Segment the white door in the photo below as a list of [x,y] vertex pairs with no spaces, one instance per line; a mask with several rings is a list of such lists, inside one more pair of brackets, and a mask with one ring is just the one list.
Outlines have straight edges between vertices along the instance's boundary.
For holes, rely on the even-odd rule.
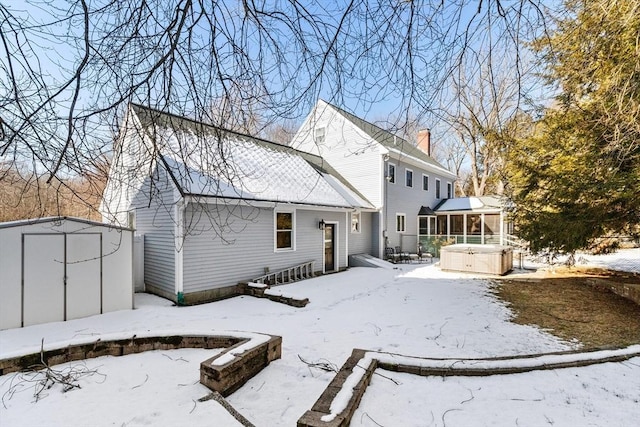
[[65,310],[64,281],[65,264],[64,241],[64,234],[24,234],[23,239],[23,325],[27,326],[37,324],[64,320]]
[[67,254],[66,258],[67,266],[66,301],[66,320],[84,317],[101,313],[102,309],[101,304],[101,234],[75,234],[71,233],[66,235],[67,241]]

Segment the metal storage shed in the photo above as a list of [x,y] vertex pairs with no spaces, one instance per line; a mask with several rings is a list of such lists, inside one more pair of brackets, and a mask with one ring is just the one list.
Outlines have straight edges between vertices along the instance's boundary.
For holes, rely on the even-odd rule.
[[133,309],[133,263],[132,258],[133,230],[83,219],[64,217],[53,217],[0,223],[0,329],[4,329],[57,321],[69,320],[117,310]]

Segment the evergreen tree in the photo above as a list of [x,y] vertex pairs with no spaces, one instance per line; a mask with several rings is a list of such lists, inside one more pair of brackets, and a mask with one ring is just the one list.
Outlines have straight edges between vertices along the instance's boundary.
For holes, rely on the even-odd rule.
[[556,31],[547,39],[537,41],[535,46],[546,62],[549,82],[557,84],[559,91],[556,104],[548,109],[530,137],[517,140],[510,151],[508,169],[512,197],[516,207],[514,214],[522,238],[529,240],[533,250],[548,249],[567,252],[589,247],[597,238],[609,233],[638,233],[640,221],[640,0],[570,0],[565,3],[570,15],[558,21]]

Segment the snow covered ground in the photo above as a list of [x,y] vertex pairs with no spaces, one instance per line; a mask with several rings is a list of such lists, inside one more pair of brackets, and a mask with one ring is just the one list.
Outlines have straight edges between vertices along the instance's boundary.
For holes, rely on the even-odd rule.
[[[354,268],[348,271],[281,287],[290,296],[311,299],[305,308],[294,308],[262,299],[243,297],[192,307],[174,307],[163,299],[144,294],[136,295],[136,310],[116,312],[78,320],[0,331],[0,356],[39,346],[42,337],[47,343],[128,331],[205,330],[210,331],[233,330],[274,334],[283,336],[282,359],[275,361],[227,400],[256,426],[291,426],[310,408],[335,374],[308,367],[302,360],[332,364],[339,369],[354,347],[423,357],[486,357],[537,353],[568,349],[572,346],[536,328],[509,323],[510,311],[489,292],[489,279],[468,274],[443,272],[431,264],[414,264],[392,269]],[[484,378],[425,378],[379,371],[397,380],[398,385],[376,374],[351,425],[417,426],[552,425],[637,426],[640,415],[640,357],[624,362],[560,370]],[[118,358],[106,357],[84,361],[87,368],[98,372],[81,380],[82,389],[64,393],[53,387],[38,403],[33,402],[33,384],[13,373],[0,377],[0,426],[133,426],[146,425],[235,426],[239,424],[215,401],[196,402],[210,391],[198,383],[198,364],[216,351],[187,349],[151,352]],[[604,257],[589,257],[589,264],[640,271],[640,249],[635,249]]]

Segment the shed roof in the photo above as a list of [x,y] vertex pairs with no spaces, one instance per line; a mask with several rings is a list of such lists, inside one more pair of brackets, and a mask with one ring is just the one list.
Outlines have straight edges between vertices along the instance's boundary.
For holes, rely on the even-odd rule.
[[152,138],[158,147],[161,159],[183,195],[187,195],[289,203],[335,207],[373,209],[371,203],[353,188],[321,157],[283,145],[133,104],[132,109],[140,121],[148,136]]
[[0,229],[46,223],[49,222],[57,222],[68,221],[82,223],[92,226],[102,226],[114,229],[134,231],[133,229],[91,220],[89,219],[64,216],[53,216],[49,217],[44,217],[18,220],[0,223]]

